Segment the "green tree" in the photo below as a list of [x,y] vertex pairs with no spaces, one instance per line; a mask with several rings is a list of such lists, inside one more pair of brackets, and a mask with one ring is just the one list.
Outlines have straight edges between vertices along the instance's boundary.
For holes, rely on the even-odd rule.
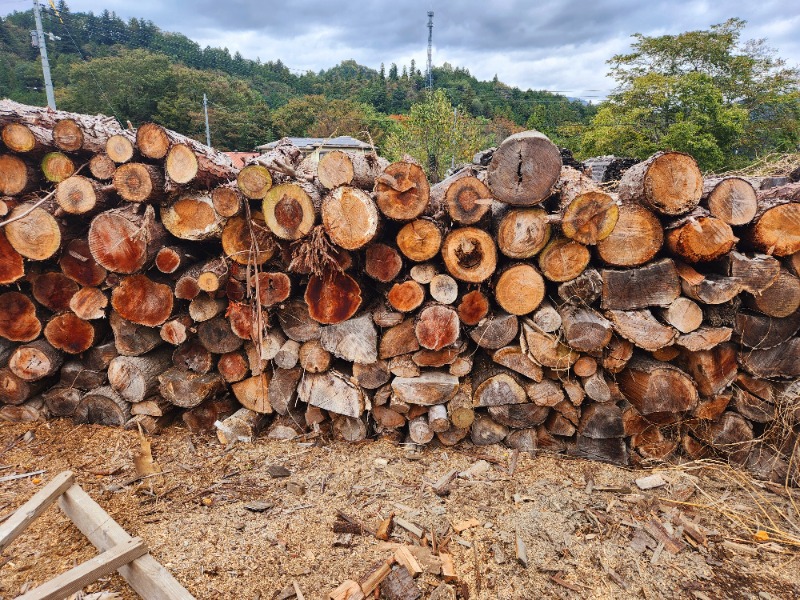
[[739,41],[746,22],[740,19],[731,19],[708,29],[655,37],[636,34],[631,53],[613,56],[609,63],[618,87],[600,109],[583,137],[582,150],[584,154],[615,153],[643,157],[661,148],[684,150],[695,155],[702,168],[711,169],[734,166],[764,153],[776,151],[795,151],[800,140],[800,70],[788,67],[762,40]]
[[486,121],[470,116],[463,108],[455,109],[443,90],[438,89],[432,92],[425,92],[422,101],[411,106],[409,117],[400,123],[397,129],[389,134],[384,145],[384,153],[389,159],[398,160],[404,154],[408,154],[425,166],[429,177],[434,181],[440,181],[453,161],[458,162],[470,161],[475,152],[491,144],[491,136],[485,132]]

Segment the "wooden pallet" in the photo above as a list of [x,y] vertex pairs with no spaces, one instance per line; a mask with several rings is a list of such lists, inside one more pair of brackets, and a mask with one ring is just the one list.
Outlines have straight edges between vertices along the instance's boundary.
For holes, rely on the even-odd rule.
[[144,600],[194,600],[193,596],[175,580],[169,572],[149,554],[147,547],[141,539],[132,537],[75,482],[73,472],[66,471],[59,474],[23,505],[0,526],[0,552],[25,530],[27,526],[57,500],[61,509],[66,515],[101,553],[97,556],[20,596],[15,600],[60,600],[80,590],[85,586],[116,570]]

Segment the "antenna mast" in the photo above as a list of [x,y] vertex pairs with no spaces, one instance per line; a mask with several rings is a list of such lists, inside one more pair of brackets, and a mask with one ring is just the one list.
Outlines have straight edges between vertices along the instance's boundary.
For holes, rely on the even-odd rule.
[[428,25],[427,25],[429,32],[428,38],[427,59],[427,69],[428,89],[431,90],[432,88],[432,41],[433,21],[434,11],[428,11]]

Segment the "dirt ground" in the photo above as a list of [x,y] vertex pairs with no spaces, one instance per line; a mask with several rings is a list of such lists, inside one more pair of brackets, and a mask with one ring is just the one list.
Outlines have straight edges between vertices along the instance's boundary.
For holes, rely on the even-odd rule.
[[[641,472],[558,456],[515,454],[503,447],[434,447],[417,450],[378,441],[352,445],[319,439],[282,441],[264,439],[226,449],[211,435],[194,435],[177,426],[151,439],[153,456],[163,475],[137,480],[132,459],[140,444],[138,433],[55,420],[46,424],[0,425],[0,521],[57,473],[70,468],[83,488],[129,532],[145,540],[152,554],[198,599],[287,599],[295,597],[285,589],[295,583],[306,599],[328,598],[328,593],[346,579],[358,580],[393,553],[398,543],[419,546],[421,540],[396,524],[390,542],[380,541],[370,534],[346,536],[332,531],[338,510],[374,530],[390,513],[424,530],[422,543],[452,554],[459,582],[443,583],[443,576],[428,572],[415,579],[423,598],[521,599],[538,598],[609,598],[788,599],[800,596],[797,511],[800,495],[749,481],[727,467],[708,464]],[[55,505],[0,555],[0,599],[10,599],[97,553]],[[138,597],[117,574],[92,585],[86,590],[118,592],[123,599]],[[436,495],[430,485],[455,468],[460,471],[445,496]],[[658,472],[666,484],[651,490],[638,489],[635,479]],[[516,559],[517,538],[527,551],[527,567]],[[7,476],[41,470],[41,475],[9,480]]]

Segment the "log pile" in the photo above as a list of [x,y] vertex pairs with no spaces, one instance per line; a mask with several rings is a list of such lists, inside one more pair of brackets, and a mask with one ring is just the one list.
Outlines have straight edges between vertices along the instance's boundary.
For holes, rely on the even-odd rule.
[[791,184],[758,193],[743,179],[704,180],[690,155],[663,151],[628,169],[613,194],[563,162],[558,149],[543,134],[528,130],[505,139],[485,166],[472,164],[432,186],[420,165],[408,158],[391,164],[378,156],[331,152],[313,164],[287,141],[237,171],[223,154],[152,123],[130,131],[103,117],[88,117],[1,101],[0,106],[0,417],[28,421],[50,416],[157,431],[178,416],[193,431],[214,428],[222,443],[325,431],[351,442],[378,436],[416,444],[499,443],[524,451],[547,449],[621,463],[676,457],[723,456],[781,482],[799,461],[791,457],[800,420],[800,185]]

